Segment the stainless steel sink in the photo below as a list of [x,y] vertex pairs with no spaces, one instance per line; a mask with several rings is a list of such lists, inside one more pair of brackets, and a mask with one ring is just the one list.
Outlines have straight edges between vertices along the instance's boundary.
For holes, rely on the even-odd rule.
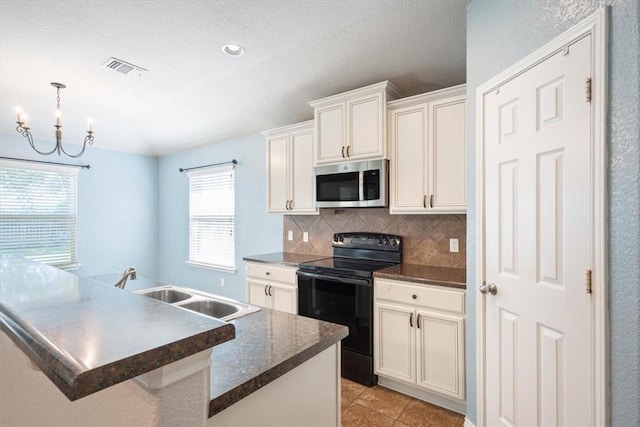
[[191,298],[192,296],[191,294],[173,289],[159,289],[146,292],[141,292],[144,296],[158,300],[164,302],[172,304]]
[[218,318],[225,318],[238,312],[242,308],[236,304],[230,304],[214,300],[199,300],[190,302],[180,305],[180,307],[213,317]]
[[234,319],[260,310],[260,307],[244,303],[231,299],[216,295],[203,292],[188,288],[177,287],[171,285],[137,291],[136,293],[180,308],[225,321]]

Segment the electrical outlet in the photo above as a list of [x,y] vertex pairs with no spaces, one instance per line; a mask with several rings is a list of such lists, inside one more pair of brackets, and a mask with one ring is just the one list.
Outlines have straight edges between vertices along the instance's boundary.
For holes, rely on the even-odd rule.
[[308,232],[304,231],[306,232],[303,232],[303,242],[308,242],[309,240]]
[[225,286],[225,282],[224,278],[221,278],[220,280],[220,284],[221,288],[224,288]]
[[459,252],[459,239],[455,238],[451,238],[450,241],[450,252]]
[[293,232],[292,230],[288,230],[288,232],[287,237],[288,241],[292,241],[293,239]]

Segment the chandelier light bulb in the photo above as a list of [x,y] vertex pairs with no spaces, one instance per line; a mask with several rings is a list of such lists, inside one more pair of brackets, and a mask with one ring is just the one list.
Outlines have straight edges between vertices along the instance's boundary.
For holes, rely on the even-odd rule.
[[60,110],[57,110],[55,114],[56,120],[56,126],[61,126],[61,116],[62,114]]
[[88,118],[87,123],[87,130],[88,132],[92,132],[93,130],[93,120],[92,118]]

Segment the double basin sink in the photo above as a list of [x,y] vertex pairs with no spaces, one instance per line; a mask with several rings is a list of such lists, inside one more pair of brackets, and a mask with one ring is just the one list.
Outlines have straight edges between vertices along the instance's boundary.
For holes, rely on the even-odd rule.
[[216,295],[198,291],[193,289],[168,285],[137,291],[136,293],[177,307],[195,312],[211,317],[225,321],[231,320],[260,310],[259,307]]

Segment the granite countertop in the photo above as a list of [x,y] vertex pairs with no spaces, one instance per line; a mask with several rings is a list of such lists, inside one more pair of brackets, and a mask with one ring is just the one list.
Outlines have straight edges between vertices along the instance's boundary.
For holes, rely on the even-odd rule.
[[[211,417],[285,374],[347,336],[348,328],[344,326],[261,307],[260,311],[234,319],[229,322],[235,326],[236,338],[213,348],[211,357],[209,418]],[[305,255],[276,253],[260,256],[261,262],[278,263],[307,259]],[[134,292],[164,284],[140,277],[136,281],[127,281],[126,290]],[[108,274],[91,278],[107,283],[115,283],[120,275]]]
[[374,278],[381,278],[398,280],[417,283],[457,288],[462,289],[466,289],[466,269],[445,267],[429,266],[413,264],[405,264],[403,263],[374,272]]
[[344,338],[348,335],[348,327],[274,310],[263,308],[258,312],[232,320],[236,328],[236,339],[213,348],[211,359],[211,400],[209,410],[209,418],[283,375]]
[[235,338],[235,327],[231,324],[166,305],[153,300],[51,267],[16,257],[0,256],[0,327],[27,356],[70,400],[75,400]]
[[271,253],[244,257],[243,260],[253,262],[274,264],[293,267],[297,267],[302,263],[314,261],[320,259],[327,258],[326,256],[320,255],[302,254],[287,252],[278,252],[274,253]]

